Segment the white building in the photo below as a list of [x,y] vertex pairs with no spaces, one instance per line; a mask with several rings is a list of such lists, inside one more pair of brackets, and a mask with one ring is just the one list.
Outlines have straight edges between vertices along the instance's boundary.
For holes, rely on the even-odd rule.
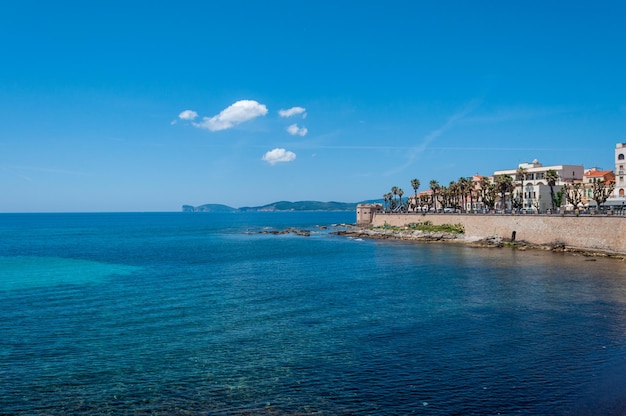
[[626,196],[626,183],[624,177],[625,168],[626,162],[626,143],[617,143],[615,150],[615,178],[616,184],[614,194],[614,198],[620,198],[623,200]]
[[[524,179],[524,187],[522,195],[523,210],[533,212],[544,212],[552,207],[550,188],[546,179],[546,172],[549,170],[555,170],[558,176],[558,180],[553,188],[555,194],[560,191],[564,184],[582,181],[584,173],[584,165],[562,165],[544,166],[535,159],[532,163],[522,163],[515,169],[495,171],[493,175],[494,178],[501,175],[510,175],[514,180],[516,187],[513,195],[520,195],[521,190],[519,185],[521,181],[517,174],[519,168],[523,168],[526,172]],[[509,200],[506,209],[511,209]]]

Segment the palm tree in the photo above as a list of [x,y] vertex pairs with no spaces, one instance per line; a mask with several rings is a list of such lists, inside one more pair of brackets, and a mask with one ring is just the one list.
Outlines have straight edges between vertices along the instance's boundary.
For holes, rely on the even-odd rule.
[[465,177],[461,177],[457,182],[462,203],[462,212],[466,211],[467,198],[468,192],[471,196],[471,188],[472,184],[471,180]]
[[432,200],[428,195],[424,194],[420,196],[420,205],[423,207],[425,204],[428,212],[432,206]]
[[404,191],[400,188],[398,188],[397,193],[399,197],[399,206],[402,207],[402,197],[404,193]]
[[506,209],[506,194],[511,192],[514,190],[513,179],[509,174],[503,174],[505,175],[500,175],[496,177],[496,186],[501,196],[501,201],[503,213],[505,213]]
[[399,188],[396,186],[392,186],[391,191],[391,193],[394,195],[392,196],[397,196],[398,190]]
[[432,192],[432,202],[434,207],[435,213],[437,210],[437,193],[441,188],[438,182],[438,181],[434,180],[434,179],[430,181],[429,185]]
[[395,202],[393,193],[391,192],[389,192],[387,193],[389,205],[389,211],[392,211],[395,206]]
[[519,183],[520,183],[521,191],[521,199],[522,207],[520,208],[524,208],[524,184],[525,178],[527,174],[527,169],[521,166],[520,165],[516,171],[516,178]]
[[495,184],[491,182],[490,178],[483,176],[478,180],[480,200],[483,206],[483,209],[487,208],[487,211],[492,211],[494,210],[497,197],[497,189]]
[[396,199],[393,198],[397,196],[398,189],[400,189],[396,186],[392,186],[390,190],[390,211],[392,211],[396,208],[397,204],[397,203]]
[[452,181],[449,184],[448,188],[449,192],[449,200],[451,207],[455,210],[459,208],[460,194],[460,186],[458,182]]
[[383,198],[385,206],[385,210],[387,210],[387,212],[390,208],[390,203],[392,199],[392,194],[390,193],[385,193],[383,196]]
[[495,184],[491,183],[488,180],[484,182],[485,187],[481,189],[482,193],[482,200],[486,207],[490,210],[494,210],[497,196],[497,188]]
[[552,209],[554,212],[555,206],[555,200],[554,187],[559,179],[558,173],[553,169],[550,169],[546,171],[545,178],[549,187],[550,187],[551,203]]
[[470,213],[474,213],[475,208],[474,203],[474,197],[476,194],[476,182],[472,179],[474,178],[466,178],[468,179],[469,187],[470,207]]
[[[482,176],[479,181],[480,195],[481,201],[485,207],[489,207],[489,206],[486,201],[488,198],[488,193],[490,185],[492,185],[488,177]],[[489,208],[493,209],[493,206]]]
[[412,179],[411,181],[411,185],[414,190],[415,194],[415,198],[414,203],[416,207],[418,205],[417,196],[417,190],[419,189],[420,185],[420,180],[418,179]]

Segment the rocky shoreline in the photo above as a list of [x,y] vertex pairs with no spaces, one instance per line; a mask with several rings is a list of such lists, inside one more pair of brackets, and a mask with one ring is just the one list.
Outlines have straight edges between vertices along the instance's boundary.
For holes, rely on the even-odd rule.
[[[490,248],[509,248],[522,251],[529,250],[540,250],[558,253],[567,253],[587,257],[590,262],[599,257],[626,260],[626,255],[597,250],[566,246],[565,244],[556,242],[552,244],[536,244],[521,240],[514,241],[496,236],[480,239],[468,237],[462,233],[391,228],[368,228],[347,224],[333,224],[332,227],[339,227],[343,229],[330,232],[330,234],[351,238],[391,240],[407,241],[429,243],[451,243],[464,244],[471,247]],[[290,227],[280,230],[268,229],[247,232],[247,234],[265,234],[278,235],[291,234],[306,237],[311,236],[311,231],[306,229],[298,229]],[[329,227],[319,226],[318,228],[324,230]]]
[[622,260],[626,259],[626,255],[590,249],[569,247],[561,243],[557,243],[546,245],[535,244],[524,241],[514,241],[495,236],[482,239],[473,239],[459,233],[412,230],[372,228],[366,228],[355,226],[346,226],[346,229],[334,232],[333,234],[352,238],[384,239],[405,241],[455,243],[465,244],[472,247],[495,248],[503,248],[507,247],[523,251],[531,249],[573,254],[588,257],[591,261],[595,260],[594,257],[602,257]]

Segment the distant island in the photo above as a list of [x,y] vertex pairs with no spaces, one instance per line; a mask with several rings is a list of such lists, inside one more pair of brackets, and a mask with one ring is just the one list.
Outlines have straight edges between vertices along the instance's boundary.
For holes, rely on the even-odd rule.
[[235,208],[221,204],[206,204],[198,206],[184,205],[181,207],[183,212],[273,212],[296,211],[355,211],[358,204],[363,203],[372,203],[381,201],[365,201],[354,203],[335,202],[303,201],[294,202],[286,201],[280,201],[261,206]]

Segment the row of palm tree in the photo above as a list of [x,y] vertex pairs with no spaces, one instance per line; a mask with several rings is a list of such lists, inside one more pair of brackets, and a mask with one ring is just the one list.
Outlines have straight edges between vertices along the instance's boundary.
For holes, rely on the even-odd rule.
[[[452,210],[466,213],[469,201],[469,211],[473,212],[477,209],[475,203],[479,203],[482,209],[493,211],[498,203],[503,213],[508,209],[520,211],[529,199],[524,197],[524,186],[528,173],[526,168],[520,167],[516,170],[515,177],[507,174],[495,176],[493,182],[487,177],[481,177],[477,182],[467,177],[461,177],[456,181],[452,181],[446,186],[433,179],[429,183],[430,195],[424,194],[418,196],[418,190],[421,185],[420,179],[413,179],[409,182],[414,191],[414,196],[406,201],[401,200],[405,192],[400,188],[394,185],[390,192],[383,195],[384,207],[386,211],[395,212],[443,210]],[[551,169],[546,171],[544,178],[550,189],[551,206],[554,211],[565,200],[577,208],[583,199],[584,184],[580,183],[567,184],[555,193],[555,187],[559,179],[558,173]],[[599,181],[593,184],[593,198],[596,202],[598,208],[607,200],[615,186]],[[534,207],[539,212],[540,202],[540,197],[529,201]],[[520,190],[515,192],[519,185]]]
[[471,202],[469,206],[474,206],[474,200],[478,201],[478,196],[475,190],[474,183],[468,178],[463,177],[456,181],[452,181],[446,186],[442,186],[435,180],[431,180],[429,185],[432,191],[431,195],[423,195],[418,198],[418,191],[422,182],[418,179],[411,179],[411,186],[414,191],[414,196],[411,200],[405,201],[402,200],[403,190],[397,186],[393,186],[390,192],[383,195],[383,199],[386,211],[429,210],[434,207],[448,208],[452,208],[458,210],[465,210],[468,200]]
[[400,210],[407,211],[402,208],[406,206],[402,203],[402,195],[405,193],[402,189],[396,186],[391,187],[391,192],[384,194],[383,197],[385,208],[385,210],[390,211],[395,211]]

